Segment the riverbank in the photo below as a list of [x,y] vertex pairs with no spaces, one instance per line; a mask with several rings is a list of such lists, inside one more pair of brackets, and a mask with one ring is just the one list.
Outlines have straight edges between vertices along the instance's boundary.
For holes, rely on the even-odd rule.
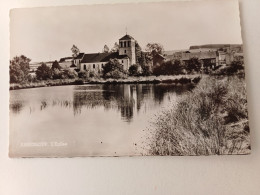
[[236,76],[228,77],[203,77],[200,82],[193,91],[189,92],[174,105],[163,112],[158,114],[156,121],[152,123],[152,127],[149,130],[151,134],[149,138],[148,151],[148,155],[199,155],[234,154],[246,154],[250,153],[250,147],[249,130],[245,84],[245,80]]
[[195,84],[199,82],[201,78],[200,75],[178,75],[176,76],[158,76],[136,77],[129,77],[125,79],[112,79],[94,78],[86,80],[82,79],[64,79],[50,80],[33,82],[23,83],[16,83],[10,84],[10,90],[24,89],[29,88],[35,88],[52,86],[73,85],[95,84],[135,84],[141,83],[139,84],[152,83],[173,83],[177,85],[191,84]]

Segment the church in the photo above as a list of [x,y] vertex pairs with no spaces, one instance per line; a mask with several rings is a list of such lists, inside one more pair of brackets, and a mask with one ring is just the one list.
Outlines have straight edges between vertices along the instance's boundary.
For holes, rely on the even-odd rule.
[[77,57],[73,59],[73,61],[76,67],[81,71],[87,70],[98,71],[102,71],[102,69],[105,65],[110,59],[117,59],[123,66],[124,70],[128,70],[131,65],[136,64],[136,62],[135,39],[131,36],[127,34],[126,35],[119,39],[119,49],[117,52],[99,53],[89,53],[87,54],[83,53],[79,53]]

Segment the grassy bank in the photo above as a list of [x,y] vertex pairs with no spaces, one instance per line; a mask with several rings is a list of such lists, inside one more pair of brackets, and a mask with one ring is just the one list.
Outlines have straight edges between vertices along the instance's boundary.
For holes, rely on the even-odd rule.
[[23,83],[16,83],[10,84],[10,88],[8,89],[13,90],[21,89],[32,88],[37,88],[41,87],[56,86],[69,85],[73,85],[77,83],[76,81],[78,81],[75,79],[61,79],[57,80],[49,80],[33,82]]
[[155,77],[157,76],[137,77],[129,77],[125,79],[111,79],[95,78],[91,78],[86,80],[82,79],[63,79],[51,80],[32,82],[24,83],[20,83],[10,84],[10,90],[22,89],[29,88],[34,88],[43,87],[54,86],[69,85],[73,85],[94,84],[110,84],[108,83],[115,84],[120,84],[141,83],[175,83],[176,85],[180,85],[194,83],[196,84],[200,80],[200,76],[198,75],[180,75],[176,76],[161,76]]
[[249,133],[249,128],[247,116],[247,103],[246,98],[245,83],[244,79],[239,78],[235,76],[222,78],[216,77],[210,77],[208,76],[203,78],[194,90],[188,93],[179,100],[177,104],[173,105],[170,109],[160,114],[157,119],[153,124],[151,130],[151,137],[149,137],[149,155],[202,155],[225,154],[244,154],[250,152]]

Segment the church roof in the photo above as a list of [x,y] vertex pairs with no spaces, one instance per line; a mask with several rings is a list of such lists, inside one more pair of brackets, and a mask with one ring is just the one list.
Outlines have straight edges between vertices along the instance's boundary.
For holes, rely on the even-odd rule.
[[84,55],[84,53],[79,53],[75,59],[82,59],[82,58]]
[[127,34],[126,35],[119,39],[120,40],[128,40],[135,39],[133,37]]
[[115,59],[113,58],[120,59],[126,58],[129,56],[125,55],[119,55],[119,53],[118,52],[114,52],[112,53],[98,53],[84,54],[83,59],[82,57],[81,63],[89,63],[106,62],[110,60],[111,59]]

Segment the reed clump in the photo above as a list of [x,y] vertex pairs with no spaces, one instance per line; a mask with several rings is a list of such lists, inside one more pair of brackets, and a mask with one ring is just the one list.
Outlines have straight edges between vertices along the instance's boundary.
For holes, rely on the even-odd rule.
[[187,93],[175,104],[169,109],[160,114],[150,129],[151,134],[149,138],[149,155],[197,155],[230,154],[246,154],[250,152],[249,132],[246,95],[245,86],[245,79],[236,77],[236,76],[220,78],[218,77],[211,77],[203,77],[197,86],[193,91]]

